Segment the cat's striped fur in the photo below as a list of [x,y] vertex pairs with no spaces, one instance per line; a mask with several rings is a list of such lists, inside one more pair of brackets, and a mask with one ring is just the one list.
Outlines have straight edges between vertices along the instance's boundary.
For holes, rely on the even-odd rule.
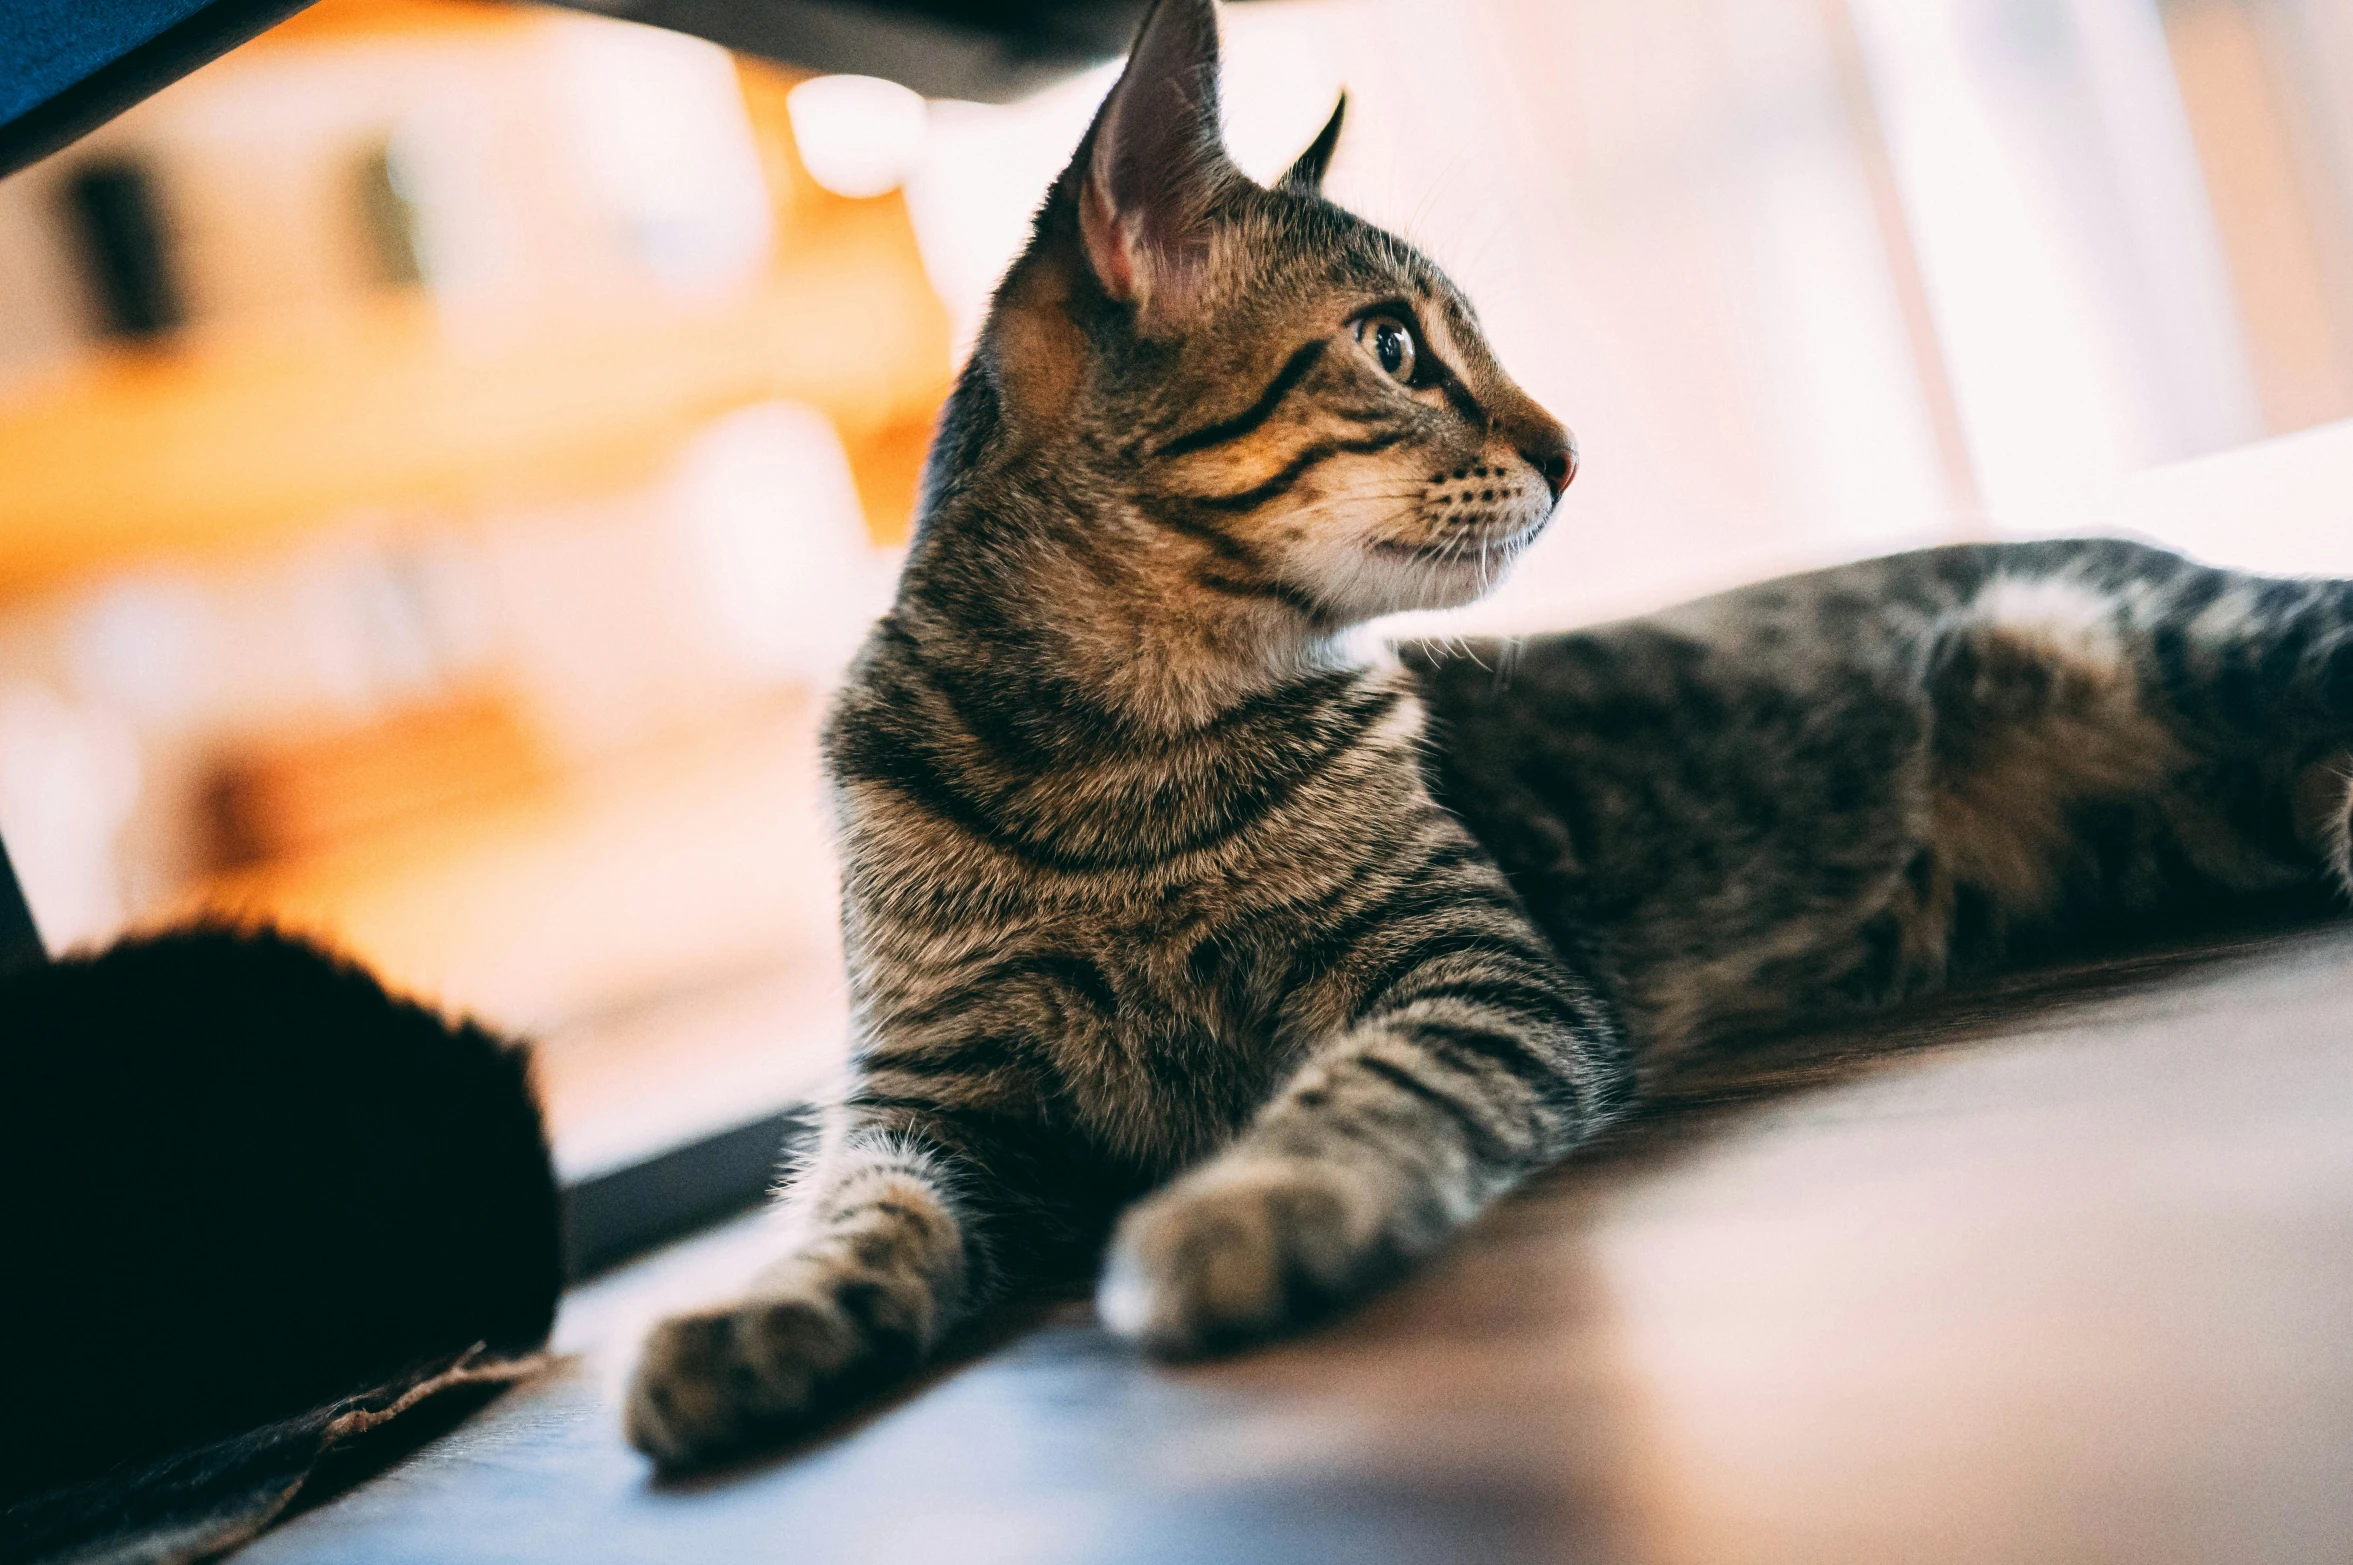
[[630,1396],[631,1437],[665,1465],[697,1463],[818,1420],[920,1358],[956,1320],[1020,1280],[1091,1262],[1113,1235],[1099,1299],[1106,1322],[1164,1352],[1199,1352],[1283,1330],[1378,1283],[1608,1120],[1646,1060],[1705,1030],[1899,998],[2095,916],[2313,877],[2346,854],[2346,787],[2331,769],[2353,727],[2353,602],[2340,584],[2252,583],[2123,544],[1945,551],[1778,583],[1645,622],[1506,649],[1408,650],[1408,668],[1351,662],[1335,636],[1369,615],[1474,597],[1544,525],[1575,464],[1566,434],[1501,373],[1463,300],[1425,259],[1315,194],[1339,120],[1271,191],[1235,173],[1217,141],[1211,0],[1164,0],[1016,266],[944,420],[900,597],[864,649],[829,721],[856,1037],[855,1070],[786,1199],[797,1237],[748,1298],[657,1328]]
[[1497,856],[1540,926],[1596,950],[1647,1073],[1696,1037],[1881,1006],[2151,918],[2299,885],[2352,884],[2347,787],[2353,764],[2353,582],[2262,579],[2204,567],[2131,541],[2086,540],[1946,547],[1770,582],[1637,621],[1501,646],[1409,650],[1436,725],[1433,770],[1439,794]]

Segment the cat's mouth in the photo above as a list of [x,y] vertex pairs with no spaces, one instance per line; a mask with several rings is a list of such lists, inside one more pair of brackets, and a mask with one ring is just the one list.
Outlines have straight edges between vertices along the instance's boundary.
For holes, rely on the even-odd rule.
[[1370,541],[1372,551],[1385,557],[1434,564],[1460,564],[1473,566],[1513,557],[1536,540],[1549,524],[1550,510],[1508,531],[1486,527],[1458,529],[1440,537],[1420,540],[1376,539]]

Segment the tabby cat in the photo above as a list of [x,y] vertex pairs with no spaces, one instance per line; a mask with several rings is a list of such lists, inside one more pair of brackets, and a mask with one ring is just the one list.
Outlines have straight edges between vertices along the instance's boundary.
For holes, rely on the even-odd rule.
[[791,1250],[738,1302],[659,1325],[645,1348],[626,1412],[631,1438],[665,1467],[696,1465],[809,1426],[907,1370],[986,1300],[1100,1257],[1103,1321],[1161,1354],[1213,1352],[1295,1328],[1425,1257],[1498,1195],[1607,1125],[1646,1071],[1697,1036],[1913,996],[2099,921],[2347,872],[2353,584],[2247,579],[2121,542],[1958,547],[1758,586],[1641,622],[1499,647],[1416,647],[1374,666],[1345,652],[1341,633],[1371,616],[1474,599],[1541,533],[1576,467],[1573,443],[1498,367],[1468,303],[1422,255],[1319,197],[1341,115],[1271,189],[1238,172],[1218,135],[1214,0],[1162,0],[1009,275],[944,417],[898,599],[862,650],[827,725],[855,1027],[853,1072],[786,1195]]

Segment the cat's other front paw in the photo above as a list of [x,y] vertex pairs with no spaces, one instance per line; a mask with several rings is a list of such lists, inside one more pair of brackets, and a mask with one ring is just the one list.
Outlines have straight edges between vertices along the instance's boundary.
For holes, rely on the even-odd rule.
[[658,1324],[647,1338],[627,1396],[625,1417],[628,1439],[666,1472],[713,1465],[812,1428],[846,1406],[846,1392],[911,1363],[915,1347],[878,1340],[870,1328],[823,1298],[785,1296],[751,1299],[724,1308],[673,1317]]
[[1181,1358],[1228,1350],[1295,1329],[1371,1289],[1401,1268],[1405,1257],[1386,1228],[1387,1203],[1360,1172],[1311,1161],[1269,1160],[1207,1166],[1133,1208],[1118,1226],[1098,1293],[1098,1314],[1112,1330],[1165,1357]]

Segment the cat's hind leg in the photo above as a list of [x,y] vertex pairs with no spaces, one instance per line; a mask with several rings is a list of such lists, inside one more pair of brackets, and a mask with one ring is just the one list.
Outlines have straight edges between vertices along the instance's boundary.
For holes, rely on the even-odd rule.
[[1925,685],[1933,720],[1932,838],[1943,868],[1984,916],[2017,928],[2104,912],[2151,912],[2328,878],[2353,890],[2353,583],[2258,578],[2196,564],[2146,546],[2101,541],[2015,546],[1931,643]]

